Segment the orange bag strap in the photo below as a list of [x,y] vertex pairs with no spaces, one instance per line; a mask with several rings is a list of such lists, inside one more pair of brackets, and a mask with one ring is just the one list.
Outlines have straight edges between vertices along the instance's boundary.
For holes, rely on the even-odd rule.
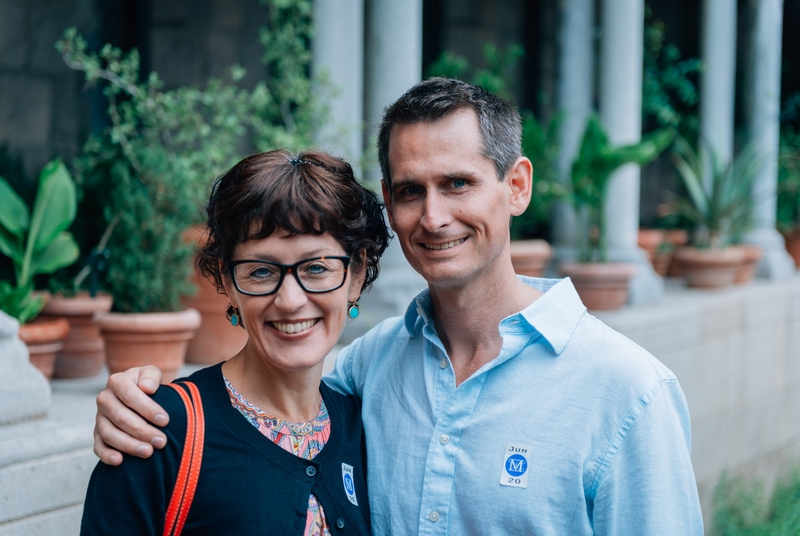
[[199,391],[193,382],[182,382],[186,389],[182,388],[177,384],[167,384],[178,392],[186,408],[187,420],[187,432],[175,487],[167,509],[164,532],[164,536],[176,536],[181,533],[195,494],[202,460],[205,427],[202,403]]

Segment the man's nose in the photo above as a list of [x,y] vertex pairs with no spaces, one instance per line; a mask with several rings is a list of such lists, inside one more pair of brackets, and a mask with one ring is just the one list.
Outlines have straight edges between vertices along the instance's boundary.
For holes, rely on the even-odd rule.
[[421,224],[424,229],[428,231],[435,231],[447,225],[450,221],[451,217],[449,204],[445,198],[438,193],[431,193],[426,196],[424,207],[424,212],[421,218]]

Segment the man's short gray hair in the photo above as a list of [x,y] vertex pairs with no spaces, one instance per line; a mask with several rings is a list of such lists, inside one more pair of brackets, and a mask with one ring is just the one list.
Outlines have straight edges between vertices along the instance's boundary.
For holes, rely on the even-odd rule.
[[386,108],[380,125],[377,144],[379,160],[384,181],[391,186],[391,173],[388,156],[391,130],[394,125],[438,121],[462,109],[472,109],[477,115],[483,146],[483,155],[494,162],[499,180],[504,180],[513,163],[522,155],[521,142],[521,118],[515,107],[505,100],[479,87],[459,80],[435,77],[421,82],[411,88],[395,102]]

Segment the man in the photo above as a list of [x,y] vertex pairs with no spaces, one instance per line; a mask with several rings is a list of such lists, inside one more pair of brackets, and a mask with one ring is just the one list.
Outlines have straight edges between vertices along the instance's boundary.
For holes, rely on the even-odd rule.
[[[389,219],[409,263],[427,280],[430,288],[417,297],[403,317],[388,319],[341,352],[327,383],[336,389],[361,396],[368,451],[368,481],[374,534],[649,534],[702,535],[702,519],[689,455],[690,425],[685,399],[674,375],[652,356],[587,313],[569,280],[521,279],[514,274],[509,252],[509,220],[525,211],[531,195],[532,173],[530,161],[521,154],[520,116],[508,103],[472,85],[453,80],[433,79],[417,84],[385,111],[377,147],[384,179],[382,183]],[[141,440],[163,444],[157,431],[130,414],[108,390],[99,396],[98,432],[106,442],[132,453],[149,456],[151,448],[110,425],[109,416]],[[159,378],[152,368],[108,381],[120,397],[153,421],[159,410],[134,385],[146,378],[152,391]],[[98,436],[95,449],[104,461],[122,461]]]

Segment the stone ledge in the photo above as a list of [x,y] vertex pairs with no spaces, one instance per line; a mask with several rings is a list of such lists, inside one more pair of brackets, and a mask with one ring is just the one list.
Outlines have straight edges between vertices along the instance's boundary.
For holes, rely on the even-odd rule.
[[83,508],[82,504],[75,505],[19,520],[7,523],[0,523],[0,536],[75,536],[79,534]]

